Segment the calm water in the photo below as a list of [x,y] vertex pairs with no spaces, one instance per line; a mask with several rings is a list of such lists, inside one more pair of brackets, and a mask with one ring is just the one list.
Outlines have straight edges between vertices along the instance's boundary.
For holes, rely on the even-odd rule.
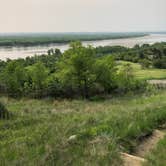
[[[20,58],[24,58],[28,56],[39,55],[46,53],[48,49],[53,48],[59,48],[62,52],[68,49],[69,45],[67,44],[49,44],[51,45],[47,45],[28,47],[0,47],[0,59],[5,60],[6,58],[15,59]],[[122,46],[131,47],[135,46],[137,44],[141,44],[139,45],[146,44],[152,44],[158,42],[166,42],[166,34],[151,34],[151,35],[143,37],[123,39],[113,39],[109,40],[91,41],[83,42],[84,45],[93,45],[94,47],[101,46],[107,46],[105,45],[113,46],[118,45]]]

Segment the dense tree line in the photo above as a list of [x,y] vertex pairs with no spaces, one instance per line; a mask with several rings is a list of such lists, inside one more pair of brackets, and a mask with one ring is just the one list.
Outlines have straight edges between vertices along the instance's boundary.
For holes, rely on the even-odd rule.
[[[52,50],[54,49],[49,50],[47,55],[28,57],[25,59],[9,60],[9,58],[6,62],[0,61],[0,92],[15,97],[21,96],[25,96],[37,98],[50,96],[55,97],[81,97],[88,98],[92,96],[97,95],[115,93],[125,93],[125,92],[137,90],[145,88],[144,83],[136,80],[132,72],[132,69],[130,65],[126,65],[122,67],[120,71],[117,69],[117,65],[115,60],[113,56],[106,55],[104,56],[99,56],[99,49],[94,48],[91,46],[84,47],[80,42],[75,42],[70,44],[70,48],[62,54],[58,49]],[[112,47],[113,52],[117,52],[116,48],[122,52],[123,48],[119,47]]]
[[166,69],[166,43],[164,42],[162,43],[156,43],[152,45],[147,44],[141,45],[143,46],[136,45],[136,46],[132,48],[127,48],[118,46],[110,47],[112,46],[100,47],[96,48],[99,55],[101,56],[107,54],[112,54],[116,60],[122,60],[134,62],[139,63],[144,67],[149,68],[147,67],[152,67],[157,68]]
[[148,34],[144,33],[121,33],[99,33],[91,32],[93,33],[88,32],[90,33],[41,33],[34,33],[30,34],[26,33],[21,34],[12,34],[0,35],[0,46],[25,46],[23,47],[30,46],[43,45],[57,43],[67,43],[75,41],[86,41],[99,40],[112,39],[129,38],[145,36]]

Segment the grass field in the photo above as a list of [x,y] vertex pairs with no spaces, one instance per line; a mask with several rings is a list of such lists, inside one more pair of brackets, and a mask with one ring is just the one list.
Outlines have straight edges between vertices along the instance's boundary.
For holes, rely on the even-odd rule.
[[[0,120],[0,165],[56,165],[61,166],[70,165],[74,166],[109,165],[122,165],[119,153],[120,151],[129,152],[133,152],[141,136],[151,133],[153,130],[166,121],[166,91],[162,91],[146,95],[127,95],[123,97],[116,97],[105,100],[99,101],[73,100],[59,100],[47,99],[43,100],[17,99],[17,100],[5,97],[1,97],[0,100],[5,103],[8,109],[13,115],[10,120]],[[70,136],[73,139],[69,139]]]
[[132,68],[133,68],[134,74],[137,78],[142,79],[148,80],[149,79],[166,79],[166,69],[157,69],[153,68],[147,69],[142,69],[141,65],[137,63],[135,63],[124,61],[120,61],[118,62],[119,66],[119,67],[123,65],[123,64],[127,64],[127,63],[131,64]]

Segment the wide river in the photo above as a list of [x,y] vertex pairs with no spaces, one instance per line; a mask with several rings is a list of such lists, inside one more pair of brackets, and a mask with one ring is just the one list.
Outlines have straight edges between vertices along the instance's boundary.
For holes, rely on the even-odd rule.
[[[6,60],[7,58],[14,59],[20,58],[24,58],[28,56],[38,55],[45,54],[49,48],[59,48],[62,52],[69,48],[69,45],[67,44],[48,44],[50,45],[45,45],[29,47],[0,47],[0,59],[2,60]],[[86,45],[93,45],[94,47],[101,46],[113,46],[118,45],[122,46],[131,47],[135,46],[137,44],[141,45],[144,44],[152,44],[158,42],[166,42],[166,34],[150,34],[150,35],[142,37],[133,38],[115,39],[104,40],[94,41],[84,41],[83,44]]]

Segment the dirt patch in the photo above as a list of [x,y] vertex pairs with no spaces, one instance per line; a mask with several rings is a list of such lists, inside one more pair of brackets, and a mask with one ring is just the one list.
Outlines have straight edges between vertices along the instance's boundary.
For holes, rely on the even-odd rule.
[[166,84],[166,80],[149,80],[148,82],[151,84]]
[[126,153],[121,153],[122,159],[123,157],[124,165],[125,166],[142,166],[143,163],[147,161],[143,158],[131,155],[130,155]]
[[160,130],[156,130],[152,133],[153,134],[149,136],[144,138],[136,149],[135,153],[132,155],[124,153],[121,153],[122,158],[124,162],[124,166],[142,166],[144,162],[145,162],[147,161],[143,158],[153,149],[154,149],[157,144],[160,140],[164,138],[165,134],[165,131]]
[[155,130],[152,134],[152,135],[144,139],[137,148],[135,153],[134,155],[141,157],[143,157],[151,151],[157,144],[160,140],[164,138],[165,133],[164,132],[159,130]]
[[166,87],[166,80],[150,80],[147,82],[157,88],[161,89],[165,89]]

